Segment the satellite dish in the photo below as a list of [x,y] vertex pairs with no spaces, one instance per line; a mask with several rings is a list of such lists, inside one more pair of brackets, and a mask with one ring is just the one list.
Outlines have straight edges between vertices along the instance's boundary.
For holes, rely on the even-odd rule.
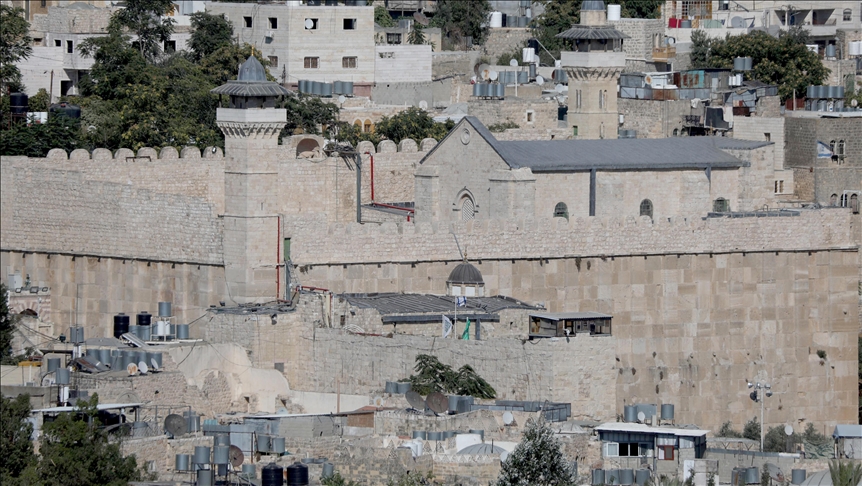
[[514,58],[510,60],[509,65],[513,67],[518,66],[518,62],[516,58],[515,60]]
[[442,414],[448,412],[448,398],[440,392],[436,392],[429,395],[426,400],[427,405],[431,410],[437,414]]
[[646,417],[644,412],[640,411],[637,415],[637,418],[639,422],[644,422]]
[[652,78],[650,75],[646,75],[644,79],[645,83],[651,85],[652,83]]
[[499,75],[500,74],[496,71],[492,70],[489,74],[489,78],[491,81],[495,81],[498,79]]
[[241,467],[244,461],[244,455],[242,451],[239,447],[235,445],[231,445],[229,449],[229,461],[231,465],[235,468]]
[[159,366],[155,358],[151,358],[150,361],[150,363],[152,371],[157,371],[159,370]]
[[346,97],[344,95],[340,95],[337,100],[339,104],[343,104],[346,100]]
[[54,385],[56,381],[55,378],[55,372],[51,371],[53,372],[46,373],[44,377],[42,378],[41,383],[42,386],[50,386]]
[[739,17],[740,16],[736,16],[731,19],[731,27],[734,28],[745,28],[746,24],[746,23],[743,18]]
[[536,77],[536,84],[541,85],[543,85],[545,81],[543,77],[539,75],[539,76]]
[[540,59],[538,55],[534,55],[533,59],[533,63],[538,65],[540,63]]
[[129,363],[127,366],[127,371],[129,375],[134,375],[138,373],[138,367],[137,365],[133,363]]
[[313,28],[314,24],[313,20],[309,18],[310,19],[306,19],[304,23],[304,26],[306,30],[309,30]]
[[509,451],[505,451],[500,454],[500,458],[501,462],[505,463],[507,460],[509,455]]
[[417,410],[424,411],[425,407],[425,401],[420,394],[413,390],[409,390],[405,395],[405,397],[412,408]]
[[415,21],[424,26],[430,25],[429,24],[429,19],[421,12],[415,12],[413,15]]
[[164,425],[164,429],[173,437],[177,437],[183,435],[187,430],[187,420],[183,417],[179,415],[175,414],[170,414],[165,418]]
[[789,424],[784,427],[784,431],[787,436],[791,436],[793,433],[793,427]]
[[139,371],[142,375],[147,373],[149,371],[147,365],[144,361],[140,361],[137,366]]
[[858,103],[859,102],[855,99],[853,99],[850,104],[851,104],[852,107],[857,107]]
[[423,100],[420,100],[419,104],[419,108],[427,111],[428,105],[427,101]]
[[382,407],[383,405],[384,400],[382,396],[377,396],[373,398],[372,402],[374,406],[378,407]]
[[508,411],[503,413],[503,419],[504,425],[511,425],[514,421],[514,417],[512,413]]
[[557,84],[554,88],[557,93],[562,93],[564,90],[564,88],[562,84]]
[[483,81],[487,81],[489,79],[490,75],[490,69],[488,68],[486,68],[482,70],[481,69],[480,76]]

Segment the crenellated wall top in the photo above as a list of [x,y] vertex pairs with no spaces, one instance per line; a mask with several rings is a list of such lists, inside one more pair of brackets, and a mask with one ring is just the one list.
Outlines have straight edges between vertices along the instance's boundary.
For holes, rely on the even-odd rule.
[[84,149],[76,149],[69,153],[62,149],[58,148],[51,149],[46,156],[45,160],[82,162],[87,161],[97,161],[120,160],[126,161],[163,160],[194,159],[220,159],[224,157],[223,150],[219,147],[207,147],[203,151],[193,146],[183,147],[179,152],[176,147],[167,146],[159,150],[149,147],[142,147],[136,152],[127,148],[121,148],[112,153],[109,149],[97,148],[90,152]]

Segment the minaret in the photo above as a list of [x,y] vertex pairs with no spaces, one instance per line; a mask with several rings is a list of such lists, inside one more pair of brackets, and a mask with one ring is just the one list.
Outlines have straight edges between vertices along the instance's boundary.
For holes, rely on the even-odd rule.
[[278,135],[286,123],[286,110],[274,108],[276,100],[290,92],[278,84],[266,80],[265,69],[253,55],[240,68],[238,79],[214,89],[210,92],[230,97],[230,107],[217,109],[217,123],[225,136],[225,163],[224,182],[225,206],[223,240],[226,285],[230,299],[237,304],[272,301],[277,298],[279,251],[278,185]]
[[568,124],[574,139],[592,139],[617,138],[619,124],[618,105],[617,101],[619,78],[625,66],[625,55],[622,50],[622,41],[628,37],[608,24],[604,2],[600,0],[585,0],[580,11],[580,24],[556,36],[571,41],[572,51],[561,51],[561,65],[568,75]]

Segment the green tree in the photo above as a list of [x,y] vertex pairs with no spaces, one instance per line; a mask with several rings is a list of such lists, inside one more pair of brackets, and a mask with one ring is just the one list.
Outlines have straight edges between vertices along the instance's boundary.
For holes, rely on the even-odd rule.
[[442,35],[453,45],[459,45],[468,36],[472,37],[473,44],[483,44],[487,38],[488,32],[487,19],[492,9],[489,0],[473,0],[469,1],[457,0],[438,0],[436,13],[431,21],[432,26],[441,28]]
[[397,143],[404,139],[409,138],[419,142],[425,138],[433,138],[439,141],[454,127],[454,123],[450,119],[445,123],[434,122],[433,117],[424,110],[415,107],[411,107],[391,117],[384,116],[375,126],[376,133],[383,138],[391,140]]
[[411,30],[408,36],[407,40],[409,44],[417,45],[421,45],[426,43],[426,38],[424,32],[423,33],[424,27],[418,22],[413,22]]
[[40,88],[38,92],[34,95],[29,98],[29,112],[47,112],[49,108],[50,102],[49,98],[49,94],[46,89]]
[[126,0],[126,7],[115,12],[111,19],[111,23],[124,28],[138,36],[134,43],[143,57],[151,61],[155,59],[162,51],[163,44],[170,39],[173,29],[174,20],[165,16],[173,10],[173,0]]
[[391,16],[388,11],[385,7],[381,5],[377,5],[374,9],[374,22],[382,27],[395,27],[397,24]]
[[110,22],[107,36],[89,38],[80,43],[78,48],[79,52],[85,56],[93,58],[94,62],[89,75],[81,80],[79,87],[83,96],[90,96],[94,95],[104,100],[112,100],[127,97],[129,86],[134,86],[149,81],[148,65],[147,61],[140,51],[131,46],[131,37],[123,33],[122,28],[115,23]]
[[862,464],[845,461],[833,460],[828,463],[833,486],[857,486],[862,480]]
[[31,408],[28,394],[12,398],[0,397],[0,449],[0,455],[3,459],[0,463],[0,482],[5,485],[23,485],[28,483],[21,477],[23,472],[35,462],[36,458],[31,440],[33,429],[32,424],[27,420],[30,416]]
[[[18,363],[13,360],[12,351],[12,340],[17,325],[18,317],[12,313],[7,298],[9,289],[4,283],[0,283],[0,363],[5,364],[13,364]],[[0,147],[2,147],[2,141],[6,135],[5,131],[0,134]],[[4,154],[1,149],[0,154]]]
[[40,447],[41,459],[32,472],[33,483],[46,485],[67,484],[70,478],[74,478],[75,484],[86,484],[112,486],[126,486],[129,481],[141,480],[143,476],[134,455],[123,457],[118,443],[110,438],[100,424],[97,411],[98,395],[94,395],[89,401],[79,401],[75,412],[61,413],[55,421],[44,424]]
[[741,438],[742,434],[733,428],[732,422],[728,421],[723,423],[716,435],[717,437],[734,438]]
[[575,484],[573,474],[569,463],[564,457],[559,440],[555,438],[552,429],[542,420],[529,419],[522,440],[502,465],[500,474],[496,482],[496,486],[528,486],[539,485],[558,486]]
[[691,67],[695,69],[705,68],[709,67],[709,52],[711,41],[706,32],[700,29],[692,31],[691,40],[691,46],[690,57]]
[[82,135],[80,128],[80,122],[60,115],[50,116],[46,124],[38,124],[14,123],[9,129],[0,131],[0,155],[10,156],[15,155],[22,155],[32,157],[45,157],[52,148],[59,148],[69,151],[79,148],[83,148]]
[[343,478],[339,472],[336,472],[331,476],[321,479],[321,486],[359,486],[359,484],[353,481],[348,481]]
[[469,395],[479,398],[490,399],[496,397],[496,392],[492,386],[478,375],[469,365],[463,365],[457,372],[450,366],[442,363],[434,355],[418,354],[414,366],[415,375],[411,375],[407,380],[411,382],[411,388],[421,395],[426,395],[436,392],[464,395]]
[[192,30],[188,45],[192,52],[193,60],[198,61],[210,55],[219,49],[232,44],[233,30],[232,25],[226,18],[224,14],[216,15],[204,12],[196,12],[190,15]]
[[787,436],[783,426],[775,426],[768,429],[764,437],[764,452],[791,452],[788,448],[788,442],[795,443],[795,438],[792,436]]
[[6,94],[7,90],[12,92],[23,91],[24,87],[21,84],[21,75],[16,63],[29,57],[32,53],[32,40],[29,34],[29,24],[24,15],[24,10],[20,8],[13,8],[5,4],[0,6],[0,56],[0,92]]
[[734,57],[751,57],[753,61],[753,70],[745,75],[747,79],[753,79],[778,86],[781,99],[786,100],[793,96],[794,91],[799,95],[803,94],[808,85],[818,85],[823,83],[830,71],[824,67],[817,54],[808,50],[804,43],[808,33],[800,28],[789,32],[782,32],[777,39],[762,31],[758,31],[739,36],[728,36],[724,39],[714,39],[709,42],[707,65],[713,68],[732,68]]
[[339,110],[338,106],[319,97],[305,94],[286,96],[280,107],[287,109],[288,116],[287,123],[281,134],[281,138],[298,133],[321,134],[321,127],[336,125]]
[[532,20],[532,33],[546,49],[551,52],[551,56],[543,49],[538,53],[543,64],[553,66],[555,59],[559,59],[561,50],[571,50],[570,42],[556,37],[559,34],[569,29],[580,20],[579,14],[582,0],[543,0],[544,10],[542,14]]
[[754,417],[745,424],[743,429],[742,436],[747,439],[754,440],[759,442],[761,438],[761,425],[756,417]]

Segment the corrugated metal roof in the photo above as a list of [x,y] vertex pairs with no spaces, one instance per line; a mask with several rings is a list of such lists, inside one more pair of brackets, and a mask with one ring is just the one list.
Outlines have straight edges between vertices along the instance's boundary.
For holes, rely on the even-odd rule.
[[[457,297],[422,294],[378,293],[373,294],[342,294],[349,304],[358,308],[372,308],[377,310],[382,316],[418,314],[436,314],[435,319],[439,319],[439,314],[451,313],[455,310]],[[502,296],[495,296],[491,297],[467,297],[467,306],[457,308],[459,316],[479,312],[487,314],[493,314],[505,309],[528,309],[538,310],[538,308],[511,298]]]
[[246,81],[230,80],[225,84],[209,91],[215,94],[222,94],[234,96],[248,96],[253,97],[276,96],[290,95],[290,91],[281,86],[276,83],[267,81]]
[[[477,118],[469,116],[464,119],[482,136],[511,168],[529,167],[533,172],[559,172],[586,171],[594,168],[601,170],[669,170],[715,168],[734,168],[745,167],[750,164],[722,151],[727,149],[749,150],[773,144],[769,142],[750,141],[725,137],[678,137],[658,139],[555,140],[551,141],[498,141]],[[432,154],[433,149],[426,158]]]
[[841,438],[857,438],[862,437],[862,425],[850,424],[838,424],[835,429],[832,435],[834,439]]
[[569,29],[555,36],[555,37],[565,39],[583,39],[592,40],[615,39],[626,39],[631,37],[610,26],[590,26],[576,25]]
[[567,313],[531,313],[529,317],[536,317],[542,319],[555,321],[564,320],[596,319],[599,318],[611,318],[613,316],[596,312],[571,312]]

